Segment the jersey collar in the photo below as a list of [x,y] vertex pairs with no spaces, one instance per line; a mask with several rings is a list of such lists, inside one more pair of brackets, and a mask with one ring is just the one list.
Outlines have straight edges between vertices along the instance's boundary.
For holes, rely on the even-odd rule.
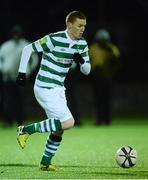
[[76,40],[71,39],[71,38],[68,33],[68,30],[66,28],[65,33],[67,37],[70,42],[78,42],[80,40],[74,39]]

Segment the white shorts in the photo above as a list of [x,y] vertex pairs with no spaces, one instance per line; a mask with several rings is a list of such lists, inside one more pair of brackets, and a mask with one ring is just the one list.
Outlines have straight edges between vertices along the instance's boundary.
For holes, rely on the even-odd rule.
[[45,111],[49,119],[53,118],[58,119],[62,122],[67,120],[73,117],[67,105],[67,102],[65,94],[65,88],[63,87],[57,87],[49,89],[45,88],[39,87],[35,85],[34,88],[34,93],[36,98],[38,102],[42,107]]

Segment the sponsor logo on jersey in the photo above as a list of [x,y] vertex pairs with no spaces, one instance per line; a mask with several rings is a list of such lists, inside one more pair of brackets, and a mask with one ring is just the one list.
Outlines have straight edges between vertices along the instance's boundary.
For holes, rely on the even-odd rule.
[[58,62],[71,63],[72,63],[72,60],[69,59],[59,58],[57,60]]

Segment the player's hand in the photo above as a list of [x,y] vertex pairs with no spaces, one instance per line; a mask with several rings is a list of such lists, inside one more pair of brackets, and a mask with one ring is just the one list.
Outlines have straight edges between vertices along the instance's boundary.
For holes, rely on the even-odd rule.
[[85,62],[81,55],[78,53],[74,53],[73,55],[73,59],[75,63],[78,63],[83,64]]
[[25,86],[26,82],[26,74],[24,73],[19,72],[17,79],[16,78],[16,83],[21,86]]

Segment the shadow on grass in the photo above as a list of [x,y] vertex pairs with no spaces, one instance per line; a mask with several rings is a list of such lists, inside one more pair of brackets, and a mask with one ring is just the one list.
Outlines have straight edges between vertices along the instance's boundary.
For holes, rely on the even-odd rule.
[[97,166],[93,165],[95,166],[89,165],[62,165],[59,167],[66,168],[102,168],[100,169],[105,168],[110,168],[114,169],[118,167],[114,167],[108,166],[109,167],[105,166]]
[[[117,176],[117,177],[120,176],[127,177],[125,176],[132,177],[136,177],[147,178],[148,176],[148,170],[144,170],[140,169],[139,170],[129,169],[122,169],[122,168],[120,169],[116,167],[112,167],[98,166],[88,166],[90,165],[86,166],[70,166],[66,165],[68,166],[59,166],[62,168],[67,169],[67,171],[75,174],[80,174],[78,175],[86,174],[84,175],[88,174],[88,177],[91,173],[91,175],[95,175],[97,176],[102,175]],[[74,168],[72,171],[71,168]],[[90,169],[90,171],[87,170]]]
[[5,167],[9,166],[10,167],[37,167],[37,165],[29,164],[18,164],[20,163],[14,164],[9,164],[11,163],[7,164],[0,164],[0,167],[4,166]]
[[[64,166],[66,165],[62,165],[58,167],[61,168],[65,171],[59,171],[59,174],[67,174],[67,172],[72,173],[74,175],[78,176],[87,175],[88,177],[88,178],[92,176],[93,175],[97,177],[104,176],[114,176],[118,177],[122,176],[124,179],[124,177],[139,178],[147,178],[148,176],[148,170],[144,170],[140,168],[139,170],[129,169],[118,169],[117,167],[113,167],[97,166],[93,166],[85,165],[87,166],[81,165],[83,166],[70,165]],[[19,164],[21,163],[14,164],[8,163],[10,164],[0,164],[0,167],[37,167],[37,165],[31,164]]]

